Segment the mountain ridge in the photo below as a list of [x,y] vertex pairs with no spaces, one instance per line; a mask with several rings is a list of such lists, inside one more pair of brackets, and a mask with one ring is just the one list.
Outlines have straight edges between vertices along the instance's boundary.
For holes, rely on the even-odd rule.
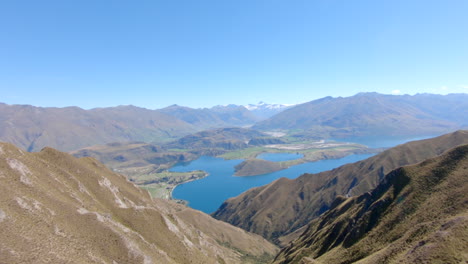
[[113,172],[93,158],[77,158],[51,148],[44,148],[40,152],[28,153],[8,143],[0,143],[0,263],[89,263],[93,262],[118,263],[255,263],[276,253],[276,248],[261,238],[214,219],[207,215],[182,205],[160,199],[152,199],[148,193],[137,187],[123,176]]
[[283,237],[296,231],[327,210],[338,195],[358,195],[373,189],[386,174],[395,168],[414,163],[436,156],[449,149],[464,144],[468,144],[468,131],[463,130],[430,139],[410,142],[387,150],[379,154],[365,160],[342,166],[333,170],[315,174],[304,174],[293,180],[282,178],[264,186],[251,189],[236,197],[231,198],[224,202],[218,210],[211,215],[217,219],[222,220],[249,231],[260,235],[275,243],[280,244],[288,241],[281,241]]
[[327,97],[294,106],[266,120],[259,122],[253,126],[254,129],[265,130],[290,130],[319,131],[318,137],[342,137],[375,135],[376,134],[389,136],[404,135],[439,134],[466,128],[468,121],[466,117],[468,113],[468,94],[433,95],[419,94],[413,96],[407,95],[386,95],[375,93],[361,93],[348,97]]
[[318,218],[311,221],[306,230],[300,237],[281,250],[273,263],[301,263],[305,261],[317,263],[461,263],[468,260],[465,253],[468,249],[466,242],[468,235],[468,212],[466,205],[468,198],[466,193],[468,170],[468,145],[463,145],[447,151],[441,155],[416,164],[398,168],[387,174],[375,189],[356,197],[349,198],[339,197],[334,201],[331,209]]
[[97,108],[86,110],[77,107],[55,108],[46,108],[27,105],[12,105],[0,104],[0,140],[12,143],[29,151],[38,151],[46,146],[57,148],[63,151],[69,151],[92,145],[121,141],[144,141],[148,142],[173,139],[195,132],[196,128],[185,122],[159,112],[133,106],[121,106],[109,108]]

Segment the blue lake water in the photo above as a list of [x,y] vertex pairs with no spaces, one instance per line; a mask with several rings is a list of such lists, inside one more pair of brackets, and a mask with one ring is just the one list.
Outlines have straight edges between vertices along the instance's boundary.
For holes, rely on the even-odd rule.
[[270,161],[276,162],[294,160],[299,159],[303,157],[304,156],[303,154],[293,153],[263,153],[259,155],[256,158],[265,160]]
[[323,171],[330,170],[345,164],[355,162],[373,156],[369,154],[364,154],[360,155],[352,155],[339,159],[325,160],[297,165],[284,170],[258,176],[240,177],[233,176],[234,172],[234,166],[243,161],[241,160],[226,160],[219,158],[204,156],[190,163],[178,165],[170,169],[170,171],[183,172],[197,170],[205,170],[210,175],[202,179],[190,182],[177,186],[173,192],[173,198],[189,201],[189,207],[208,213],[213,213],[227,198],[234,197],[251,188],[264,185],[282,177],[293,179],[305,173],[317,173]]
[[[173,192],[174,199],[181,199],[189,202],[189,206],[207,213],[213,213],[227,198],[234,197],[251,188],[264,185],[282,177],[293,179],[305,173],[316,173],[332,169],[348,163],[355,162],[373,156],[369,154],[362,154],[360,155],[352,155],[339,159],[325,160],[297,165],[284,170],[258,176],[238,177],[234,176],[234,166],[243,161],[241,160],[226,160],[219,158],[204,156],[192,162],[184,164],[180,164],[170,169],[170,171],[187,172],[185,171],[202,170],[208,172],[209,176],[202,179],[190,182],[177,186]],[[360,143],[372,148],[385,147],[392,147],[410,141],[428,138],[431,136],[411,137],[388,137],[384,138],[376,136],[374,137],[358,137],[343,139],[336,139],[336,141]],[[293,159],[300,158],[296,154],[284,153],[278,156],[265,154],[262,159]]]

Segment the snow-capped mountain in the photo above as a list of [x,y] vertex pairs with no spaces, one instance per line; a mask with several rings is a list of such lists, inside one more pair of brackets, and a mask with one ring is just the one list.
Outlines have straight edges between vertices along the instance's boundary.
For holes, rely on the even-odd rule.
[[257,104],[252,104],[244,105],[244,107],[248,109],[250,111],[256,116],[261,119],[266,119],[287,109],[295,105],[290,104],[269,104],[261,101]]

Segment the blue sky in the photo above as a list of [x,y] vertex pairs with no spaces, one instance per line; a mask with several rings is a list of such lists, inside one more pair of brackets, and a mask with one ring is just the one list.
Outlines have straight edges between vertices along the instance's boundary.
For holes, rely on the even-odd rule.
[[342,0],[197,0],[137,1],[99,0],[7,0],[0,3],[0,103],[61,107],[73,105],[88,108],[131,104],[154,109],[176,104],[194,107],[208,107],[220,104],[246,104],[261,101],[272,103],[300,103],[327,96],[349,96],[361,92],[373,91],[388,94],[442,93],[468,92],[468,1],[464,0],[385,0],[380,1]]

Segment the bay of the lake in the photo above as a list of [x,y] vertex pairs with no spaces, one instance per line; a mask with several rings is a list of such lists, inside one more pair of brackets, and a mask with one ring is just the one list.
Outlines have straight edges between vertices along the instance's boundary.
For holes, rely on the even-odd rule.
[[372,154],[361,154],[357,155],[352,155],[339,159],[324,160],[296,165],[284,170],[258,176],[238,177],[234,176],[234,166],[243,161],[241,160],[226,160],[219,158],[203,156],[198,159],[187,164],[180,164],[170,169],[170,171],[183,172],[198,170],[206,171],[210,175],[202,179],[182,184],[176,187],[172,194],[174,199],[180,199],[188,201],[190,207],[208,213],[213,213],[227,198],[234,197],[251,188],[264,185],[282,177],[293,179],[305,173],[317,173],[323,171],[330,170],[345,164],[355,162],[372,156]]

